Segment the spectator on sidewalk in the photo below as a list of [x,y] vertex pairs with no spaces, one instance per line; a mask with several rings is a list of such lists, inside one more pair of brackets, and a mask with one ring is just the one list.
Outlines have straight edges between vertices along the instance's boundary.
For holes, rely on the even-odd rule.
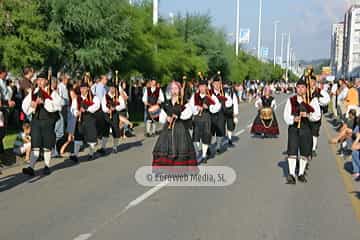
[[[356,115],[359,115],[359,110],[358,112],[359,104],[359,99],[358,92],[357,88],[355,88],[354,82],[349,82],[348,85],[348,92],[345,99],[344,103],[346,108],[345,116],[348,118],[350,109],[351,110],[355,110],[356,111]],[[359,81],[358,79],[357,81]]]
[[352,145],[352,157],[353,173],[352,175],[355,181],[360,181],[360,156],[359,152],[360,148],[360,139],[359,126],[357,126],[356,129],[357,132],[355,136],[357,136],[356,137]]
[[29,163],[30,162],[31,144],[31,135],[30,137],[31,129],[31,125],[28,123],[24,123],[22,127],[23,131],[18,134],[15,141],[13,149],[14,153],[19,156],[23,156],[25,153],[25,162]]
[[338,115],[339,115],[341,120],[344,120],[344,116],[346,112],[346,109],[345,100],[348,94],[348,90],[349,90],[345,81],[345,80],[340,79],[342,80],[339,80],[339,87],[337,91],[337,107]]

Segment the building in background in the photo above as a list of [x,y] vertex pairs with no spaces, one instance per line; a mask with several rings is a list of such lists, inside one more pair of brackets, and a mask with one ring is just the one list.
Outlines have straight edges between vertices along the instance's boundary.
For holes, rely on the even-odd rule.
[[331,47],[331,59],[330,64],[332,72],[332,74],[336,76],[338,78],[342,76],[343,74],[343,67],[342,69],[343,63],[343,55],[344,27],[344,22],[339,22],[341,23],[333,24],[332,32]]
[[360,76],[360,5],[352,5],[349,9],[345,14],[344,22],[343,47],[343,72],[346,78],[356,77]]

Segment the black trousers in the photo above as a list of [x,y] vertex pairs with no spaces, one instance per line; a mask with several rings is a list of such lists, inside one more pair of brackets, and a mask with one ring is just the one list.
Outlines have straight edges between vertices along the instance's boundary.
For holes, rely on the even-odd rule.
[[223,137],[225,136],[225,117],[223,112],[221,111],[215,114],[211,114],[211,122],[212,136]]
[[310,124],[302,124],[301,128],[297,128],[296,124],[288,127],[288,147],[287,151],[288,155],[290,155],[297,156],[300,152],[300,156],[309,157],[311,156],[312,152],[312,147],[313,143],[311,129],[309,125]]
[[120,135],[119,121],[119,117],[120,113],[115,111],[112,114],[111,120],[109,114],[105,114],[106,128],[105,130],[104,128],[104,137],[109,137],[110,133],[110,129],[111,127],[112,133],[113,138],[120,138],[121,134]]
[[33,119],[31,123],[31,147],[33,148],[37,148],[44,149],[42,148],[51,149],[55,146],[56,141],[56,137],[54,129],[55,127],[55,120],[53,119],[43,119],[41,120],[37,119]]

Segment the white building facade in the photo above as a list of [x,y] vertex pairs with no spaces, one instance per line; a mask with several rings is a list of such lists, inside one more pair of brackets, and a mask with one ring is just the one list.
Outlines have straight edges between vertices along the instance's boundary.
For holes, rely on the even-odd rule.
[[331,67],[333,75],[334,75],[338,78],[342,76],[343,74],[343,50],[344,44],[343,46],[344,38],[344,22],[339,22],[341,23],[333,24],[332,32],[331,47]]

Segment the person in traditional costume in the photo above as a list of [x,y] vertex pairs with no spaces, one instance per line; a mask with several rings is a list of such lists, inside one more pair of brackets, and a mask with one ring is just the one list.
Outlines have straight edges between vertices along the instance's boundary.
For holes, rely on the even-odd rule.
[[119,144],[119,140],[121,135],[120,126],[119,121],[120,123],[120,111],[127,108],[126,107],[125,102],[120,100],[119,94],[115,91],[117,91],[116,87],[112,86],[110,86],[108,93],[104,96],[101,103],[102,111],[104,112],[105,120],[107,124],[107,127],[105,132],[103,141],[105,141],[105,147],[108,140],[110,133],[110,128],[112,133],[113,141],[112,146],[114,154],[115,153],[117,153],[118,146]]
[[89,146],[89,150],[88,160],[94,159],[94,155],[97,138],[96,120],[95,113],[98,112],[101,106],[101,101],[97,96],[93,96],[87,83],[82,83],[80,87],[80,94],[77,99],[72,101],[71,111],[77,118],[77,120],[74,137],[75,140],[74,145],[74,150],[70,157],[70,159],[77,163],[79,163],[78,156],[81,146],[85,141]]
[[232,82],[231,81],[227,81],[224,85],[224,94],[226,98],[225,106],[224,111],[225,122],[227,133],[228,143],[230,147],[233,147],[232,135],[235,129],[238,122],[239,106],[238,99],[237,95],[232,86]]
[[288,158],[289,174],[287,177],[287,184],[296,184],[295,174],[297,162],[297,158],[299,161],[298,181],[302,182],[306,182],[305,172],[308,161],[311,159],[313,141],[310,122],[318,121],[321,116],[320,106],[317,98],[313,98],[310,102],[309,97],[309,90],[307,84],[304,79],[300,79],[297,83],[296,88],[296,95],[289,98],[286,103],[284,111],[284,119],[288,126],[288,143],[287,150]]
[[[310,80],[310,87],[311,99],[316,98],[317,98],[318,101],[321,109],[329,104],[330,100],[330,97],[328,93],[317,86],[316,77],[312,76]],[[317,121],[310,122],[310,126],[312,131],[313,141],[312,153],[312,157],[316,157],[317,155],[317,151],[316,153],[317,147],[318,139],[320,135],[321,121],[321,116],[320,119]]]
[[184,120],[191,119],[193,112],[191,107],[189,104],[185,105],[180,104],[182,103],[180,91],[181,87],[180,83],[174,81],[171,83],[170,94],[170,98],[161,104],[161,110],[159,118],[160,123],[165,124],[158,138],[153,150],[153,159],[152,166],[195,166],[198,164],[195,151],[189,131],[187,131],[184,125]]
[[211,112],[211,121],[212,135],[216,140],[216,152],[219,154],[223,153],[227,149],[225,149],[222,144],[225,136],[225,117],[224,113],[225,109],[225,103],[227,99],[224,95],[224,93],[222,83],[222,79],[220,75],[220,73],[218,73],[218,74],[213,80],[211,92],[218,100],[220,103],[221,107],[215,112]]
[[150,87],[146,88],[142,100],[146,108],[147,113],[146,126],[146,137],[152,137],[156,135],[156,128],[157,128],[156,124],[159,120],[160,104],[164,102],[165,98],[163,93],[160,87],[157,86],[157,81],[153,78],[150,82]]
[[207,85],[207,81],[201,80],[199,83],[198,90],[191,98],[189,102],[193,111],[194,117],[193,122],[194,126],[193,135],[193,141],[195,145],[200,156],[200,162],[207,163],[208,158],[207,153],[209,146],[211,143],[212,134],[211,129],[211,113],[217,113],[221,108],[221,104],[216,96],[210,93]]
[[45,175],[51,173],[50,167],[51,155],[51,150],[55,145],[56,138],[54,129],[56,121],[58,120],[58,113],[62,108],[62,100],[57,91],[52,91],[51,87],[48,81],[49,75],[45,72],[41,72],[37,77],[38,88],[35,89],[29,88],[27,96],[23,99],[22,108],[23,112],[28,116],[32,115],[31,128],[31,149],[30,163],[28,167],[22,169],[22,172],[27,175],[33,176],[35,175],[34,168],[37,161],[40,155],[40,151],[43,151],[43,155],[45,166],[43,171]]
[[[100,141],[100,147],[97,152],[101,154],[101,155],[105,155],[106,154],[105,150],[107,142],[109,128],[111,128],[105,118],[105,113],[101,110],[100,106],[97,111],[94,114],[96,121],[97,137]],[[107,94],[108,90],[107,84],[108,82],[108,77],[105,75],[101,75],[99,81],[94,85],[92,94],[98,98],[99,99],[100,103],[106,94]]]
[[254,106],[258,109],[258,113],[254,121],[251,129],[251,133],[255,135],[260,135],[264,137],[275,137],[279,135],[279,129],[277,119],[275,113],[277,107],[275,98],[272,95],[271,87],[267,86],[264,89],[263,96],[257,99]]

